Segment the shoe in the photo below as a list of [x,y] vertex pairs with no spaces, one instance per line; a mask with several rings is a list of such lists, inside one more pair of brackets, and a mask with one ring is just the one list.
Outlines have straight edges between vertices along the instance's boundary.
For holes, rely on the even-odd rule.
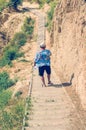
[[54,84],[51,82],[52,81],[48,82],[48,86],[52,86]]

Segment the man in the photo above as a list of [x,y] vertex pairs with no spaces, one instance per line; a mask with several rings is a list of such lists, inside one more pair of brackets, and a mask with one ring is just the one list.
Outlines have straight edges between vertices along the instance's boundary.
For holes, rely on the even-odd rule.
[[40,50],[36,55],[34,62],[34,66],[37,66],[38,67],[39,75],[41,78],[43,85],[44,86],[46,87],[44,75],[45,70],[47,74],[48,84],[49,85],[51,85],[50,77],[51,73],[50,61],[50,57],[51,53],[49,49],[48,51],[46,48],[46,45],[43,43],[41,43],[40,46]]

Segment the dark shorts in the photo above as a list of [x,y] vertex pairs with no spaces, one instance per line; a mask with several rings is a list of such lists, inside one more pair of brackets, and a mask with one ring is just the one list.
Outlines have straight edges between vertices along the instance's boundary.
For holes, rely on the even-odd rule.
[[44,74],[44,72],[45,70],[48,75],[52,74],[51,73],[51,67],[49,66],[41,66],[43,67],[39,67],[39,76],[43,76]]

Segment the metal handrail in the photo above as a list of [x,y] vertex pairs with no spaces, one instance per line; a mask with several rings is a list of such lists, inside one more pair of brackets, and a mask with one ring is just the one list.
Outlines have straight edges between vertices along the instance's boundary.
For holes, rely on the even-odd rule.
[[28,94],[26,100],[25,108],[25,112],[23,120],[23,123],[22,130],[24,130],[25,126],[25,118],[27,114],[28,103],[27,102],[27,98],[30,98],[32,93],[33,80],[33,68],[32,66],[32,71],[31,80],[29,82],[29,89]]

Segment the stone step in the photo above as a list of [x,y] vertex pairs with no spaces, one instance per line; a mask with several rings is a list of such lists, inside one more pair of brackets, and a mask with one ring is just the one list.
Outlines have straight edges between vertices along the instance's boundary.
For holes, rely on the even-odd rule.
[[42,120],[40,125],[40,121],[35,121],[37,122],[33,121],[32,123],[29,123],[29,127],[25,130],[74,130],[72,129],[77,130],[84,130],[83,127],[83,125],[82,127],[79,123],[78,125],[79,122],[78,121],[76,125],[73,125],[75,124],[71,122],[71,119],[70,121],[68,120],[62,119],[64,120],[60,119],[62,120],[55,119],[57,120],[47,120],[49,121],[44,120],[46,121]]
[[[29,121],[29,125],[30,127],[34,126],[32,127],[39,126],[44,126],[42,127],[46,126],[50,127],[51,126],[56,126],[61,125],[65,123],[65,125],[68,125],[69,123],[69,119],[64,120],[60,119],[62,120],[59,119],[58,121],[55,117],[54,121],[53,119],[47,120],[40,120],[42,121],[38,120],[31,120]],[[71,123],[71,122],[70,121],[70,123]]]
[[83,129],[76,125],[76,126],[69,127],[71,126],[65,126],[62,124],[63,125],[53,126],[48,127],[50,126],[42,126],[30,127],[26,127],[25,130],[83,130]]
[[[53,126],[49,127],[42,127],[39,126],[35,127],[25,127],[25,130],[68,130],[70,129],[63,129],[63,127],[61,128],[59,127],[58,129],[58,126],[55,126],[51,127]],[[60,128],[61,129],[59,129],[59,128]],[[76,128],[76,130],[77,130],[77,129]]]
[[[50,115],[50,111],[47,115],[47,112],[44,111],[38,112],[33,111],[32,114],[34,115],[31,115],[27,116],[31,119],[29,120],[53,120],[57,119],[57,120],[61,119],[65,119],[66,121],[66,118],[71,119],[69,120],[75,119],[73,118],[77,115],[75,113],[75,116],[73,114],[73,117],[69,118],[70,117],[70,113],[68,116],[67,112],[65,113],[60,113],[62,112],[58,113],[59,112],[55,113],[57,112],[52,112]],[[42,114],[42,112],[43,112],[43,113]],[[38,117],[38,115],[39,115],[39,116]],[[35,117],[36,117],[36,118],[35,119]],[[78,121],[78,118],[77,119]]]

